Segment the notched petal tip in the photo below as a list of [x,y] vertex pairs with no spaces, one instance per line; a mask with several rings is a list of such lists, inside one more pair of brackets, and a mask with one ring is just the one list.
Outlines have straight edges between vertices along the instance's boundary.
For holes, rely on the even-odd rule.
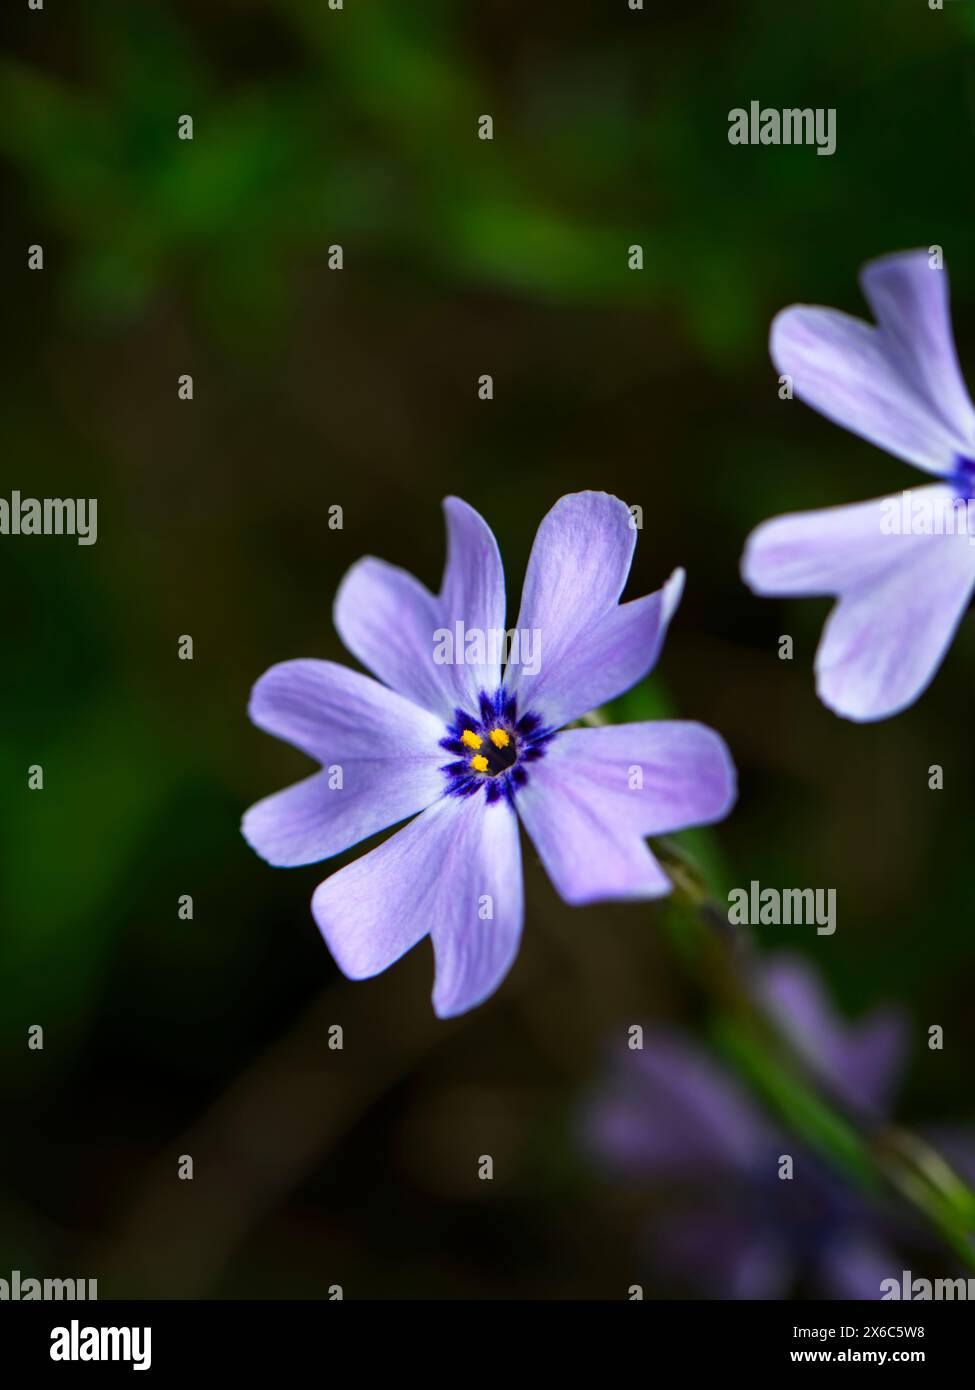
[[670,622],[681,602],[686,584],[686,572],[683,567],[677,566],[661,588],[662,602],[662,622],[665,628]]
[[721,821],[729,815],[737,803],[738,795],[738,777],[737,768],[729,748],[724,738],[714,730],[702,723],[697,726],[707,742],[711,743],[714,759],[714,767],[717,774],[714,787],[715,797],[714,804],[709,810],[706,806],[702,808],[705,819],[699,824],[713,824]]
[[791,374],[796,367],[791,355],[794,349],[794,334],[803,332],[805,315],[832,312],[823,307],[803,302],[797,302],[778,311],[773,318],[770,326],[768,343],[770,359],[777,372]]
[[341,624],[350,589],[363,571],[375,565],[385,563],[377,557],[370,554],[362,555],[347,568],[337,586],[332,605],[332,619],[334,627],[341,637],[342,633]]
[[573,493],[563,494],[552,506],[542,519],[539,528],[539,534],[547,526],[557,525],[567,513],[579,513],[579,520],[585,520],[588,524],[603,525],[610,524],[613,516],[626,528],[627,536],[631,541],[630,555],[636,542],[636,527],[631,522],[631,510],[629,505],[617,495],[598,489],[586,489]]
[[273,859],[269,858],[262,848],[259,837],[255,831],[255,819],[254,812],[260,803],[256,803],[243,814],[240,821],[239,828],[241,836],[252,850],[265,862],[274,867],[285,867],[274,863]]
[[442,499],[442,509],[447,516],[454,515],[473,518],[487,526],[486,522],[480,512],[464,499],[455,494],[449,494]]
[[247,713],[250,720],[255,726],[277,738],[289,740],[287,733],[281,732],[280,715],[282,697],[287,698],[300,686],[303,677],[322,668],[332,667],[336,664],[311,658],[291,658],[274,664],[262,673],[252,686],[248,702]]
[[746,539],[739,564],[739,571],[742,581],[754,594],[762,596],[775,596],[775,591],[763,577],[764,558],[763,549],[773,529],[781,522],[782,517],[764,520],[750,532]]
[[492,550],[498,550],[496,539],[492,530],[485,518],[475,507],[459,496],[451,494],[444,497],[441,504],[447,526],[448,547],[453,526],[471,524],[483,533],[484,539],[490,542]]
[[878,723],[904,712],[919,700],[926,686],[906,699],[892,704],[879,700],[851,699],[833,691],[834,668],[821,669],[817,664],[815,671],[815,690],[820,703],[834,715],[855,724],[867,724]]
[[495,986],[488,990],[482,995],[469,1001],[456,999],[444,1000],[439,997],[436,983],[431,994],[431,1001],[434,1014],[438,1019],[445,1021],[460,1017],[485,1003],[490,997],[496,993],[499,986]]
[[694,827],[715,824],[723,820],[731,813],[738,799],[738,773],[731,751],[724,737],[711,727],[698,721],[676,721],[670,726],[684,741],[687,780],[697,789],[691,815],[680,823],[672,823],[670,829],[662,832],[667,834]]
[[623,890],[612,892],[604,888],[590,891],[577,891],[555,884],[556,891],[561,899],[567,906],[584,907],[610,903],[631,903],[657,901],[671,895],[674,890],[674,885],[666,871],[656,858],[652,857],[660,876],[659,881],[634,891]]
[[[889,273],[904,270],[932,269],[930,262],[932,253],[929,248],[915,248],[906,250],[885,253],[870,259],[862,264],[857,279],[865,298],[869,300],[870,288],[877,278]],[[945,274],[944,269],[935,273]]]
[[770,329],[769,352],[778,373],[792,376],[794,395],[820,414],[894,456],[938,477],[949,474],[959,453],[964,454],[975,433],[975,413],[960,371],[952,333],[947,275],[924,251],[909,251],[879,258],[862,267],[859,280],[872,320],[823,306],[793,304],[775,316]]
[[770,324],[768,342],[769,354],[774,366],[779,371],[780,367],[779,352],[783,328],[788,318],[796,312],[812,307],[803,303],[795,303],[776,312]]
[[646,678],[656,666],[661,656],[671,622],[682,600],[686,579],[686,571],[681,567],[676,567],[660,589],[642,599],[632,600],[621,606],[621,610],[635,611],[640,604],[650,607],[655,599],[659,602],[655,630],[647,644],[646,659],[643,670],[636,676],[634,682]]
[[271,804],[280,797],[281,793],[273,793],[250,806],[241,818],[240,833],[251,850],[265,863],[273,868],[294,868],[320,861],[321,856],[314,852],[296,850],[290,837],[282,833],[281,821],[269,814]]
[[393,949],[383,954],[374,949],[368,933],[358,933],[345,930],[342,911],[333,907],[334,880],[347,871],[340,869],[318,884],[312,895],[310,906],[313,919],[335,963],[347,979],[358,981],[373,978],[382,973],[410,948],[412,943],[402,945],[401,949]]
[[626,504],[617,495],[601,489],[582,489],[572,493],[564,494],[555,502],[550,510],[583,500],[590,501],[604,501],[617,504],[628,511]]

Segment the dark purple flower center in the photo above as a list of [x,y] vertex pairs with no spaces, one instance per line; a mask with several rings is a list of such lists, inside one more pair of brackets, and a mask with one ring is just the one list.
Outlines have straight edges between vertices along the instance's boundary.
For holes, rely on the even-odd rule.
[[507,695],[501,686],[493,697],[481,691],[477,715],[458,708],[439,745],[456,758],[441,769],[447,779],[447,795],[470,796],[483,789],[489,804],[504,797],[511,801],[516,791],[527,782],[529,764],[543,756],[547,745],[555,735],[555,731],[544,726],[540,717],[532,711],[519,715],[516,697]]
[[954,486],[957,496],[964,500],[975,500],[975,459],[957,455],[955,462],[955,468],[946,481]]

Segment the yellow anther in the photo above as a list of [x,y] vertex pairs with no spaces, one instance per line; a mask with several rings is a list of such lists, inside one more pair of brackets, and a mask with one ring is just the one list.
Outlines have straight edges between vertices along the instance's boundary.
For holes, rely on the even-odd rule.
[[507,732],[500,728],[495,728],[489,735],[491,741],[497,749],[502,749],[508,746],[510,742],[510,738]]
[[461,738],[461,742],[468,747],[474,750],[479,749],[482,745],[483,739],[471,730],[468,729],[463,731]]
[[488,767],[488,761],[486,757],[482,755],[476,755],[471,759],[470,766],[476,771],[482,773],[487,771]]

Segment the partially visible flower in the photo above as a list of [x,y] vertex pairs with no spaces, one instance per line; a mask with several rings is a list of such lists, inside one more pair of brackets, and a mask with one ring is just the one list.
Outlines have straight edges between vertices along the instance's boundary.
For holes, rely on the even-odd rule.
[[[620,1049],[583,1113],[584,1142],[607,1170],[665,1191],[666,1209],[647,1232],[653,1260],[662,1272],[715,1298],[780,1299],[801,1282],[824,1297],[878,1299],[882,1279],[897,1273],[901,1266],[887,1244],[887,1226],[876,1209],[774,1123],[731,1075],[680,1032],[648,1029],[642,1050]],[[761,985],[765,1001],[805,1058],[852,1106],[875,1117],[885,1114],[902,1072],[907,1020],[895,1009],[880,1009],[855,1026],[834,1015],[811,967],[788,956],[767,965]],[[781,1156],[793,1158],[793,1177],[779,1177]]]
[[352,566],[336,596],[334,621],[346,646],[380,681],[325,661],[293,660],[271,668],[254,686],[249,711],[254,723],[317,759],[323,770],[250,808],[241,827],[250,845],[273,865],[291,866],[324,860],[413,815],[408,826],[319,885],[312,899],[312,913],[340,968],[353,979],[377,975],[429,933],[437,965],[432,1004],[443,1018],[469,1010],[495,992],[516,957],[524,917],[519,816],[555,886],[567,903],[655,898],[672,888],[645,838],[726,816],[735,798],[735,770],[722,739],[696,722],[656,722],[572,730],[564,727],[632,686],[652,668],[682,591],[682,570],[651,596],[620,604],[637,537],[626,504],[602,492],[563,496],[541,523],[529,560],[517,632],[538,634],[541,661],[502,667],[486,639],[472,661],[437,662],[438,633],[504,633],[505,593],[501,560],[493,534],[479,514],[457,497],[445,500],[449,548],[441,591],[436,597],[407,572],[370,557]]
[[840,715],[859,721],[881,720],[906,708],[924,691],[940,665],[975,586],[975,539],[971,522],[975,497],[975,412],[959,370],[952,333],[946,271],[934,267],[926,251],[912,251],[869,262],[861,274],[861,289],[876,318],[876,327],[833,309],[796,305],[781,312],[772,324],[770,352],[777,371],[792,377],[795,395],[829,418],[937,478],[937,482],[900,496],[781,517],[761,525],[749,538],[742,563],[743,578],[756,593],[779,596],[835,596],[838,600],[827,622],[816,657],[817,692],[824,703]]

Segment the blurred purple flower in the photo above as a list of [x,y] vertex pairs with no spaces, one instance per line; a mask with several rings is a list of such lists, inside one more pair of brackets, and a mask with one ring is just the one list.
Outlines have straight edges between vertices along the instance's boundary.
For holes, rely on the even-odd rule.
[[436,660],[437,633],[494,634],[505,632],[505,581],[496,540],[484,520],[461,499],[447,498],[448,555],[441,591],[436,597],[408,573],[369,556],[351,567],[336,596],[334,622],[346,646],[384,684],[330,662],[297,659],[273,667],[255,684],[249,710],[253,723],[316,758],[323,770],[250,808],[242,832],[258,854],[279,867],[318,862],[415,814],[408,826],[319,885],[311,901],[314,917],[341,970],[356,980],[380,973],[429,933],[435,954],[434,1009],[443,1018],[468,1010],[495,992],[517,954],[524,913],[518,819],[519,815],[555,887],[568,903],[658,897],[672,886],[645,842],[646,837],[721,819],[734,803],[736,774],[724,742],[696,722],[660,722],[564,731],[562,727],[629,688],[652,668],[681,593],[684,573],[678,570],[657,594],[620,604],[637,538],[626,504],[601,492],[563,496],[541,523],[529,560],[517,632],[537,635],[541,661],[502,664],[487,640],[456,665]]
[[[881,1279],[897,1273],[901,1266],[886,1244],[884,1227],[869,1203],[773,1123],[733,1077],[683,1035],[658,1029],[645,1032],[643,1050],[624,1049],[612,1060],[608,1076],[583,1111],[584,1144],[610,1171],[667,1189],[667,1208],[650,1230],[655,1264],[678,1280],[717,1298],[764,1299],[783,1297],[801,1279],[824,1298],[879,1299]],[[803,1056],[848,1103],[875,1119],[886,1112],[904,1066],[906,1019],[895,1009],[881,1008],[854,1026],[832,1012],[813,970],[802,959],[786,957],[766,965],[760,984],[766,1006]],[[779,1178],[779,1159],[786,1153],[794,1159],[794,1177]]]
[[916,701],[936,673],[975,586],[975,545],[969,503],[975,500],[975,412],[959,370],[951,327],[947,274],[922,250],[886,256],[863,267],[860,286],[876,318],[876,326],[829,308],[795,305],[778,314],[772,325],[770,351],[777,371],[792,377],[795,395],[829,418],[940,480],[904,495],[780,517],[760,525],[748,540],[742,563],[743,579],[758,594],[779,596],[834,596],[839,600],[828,619],[815,660],[819,698],[838,714],[859,721],[882,720]]

